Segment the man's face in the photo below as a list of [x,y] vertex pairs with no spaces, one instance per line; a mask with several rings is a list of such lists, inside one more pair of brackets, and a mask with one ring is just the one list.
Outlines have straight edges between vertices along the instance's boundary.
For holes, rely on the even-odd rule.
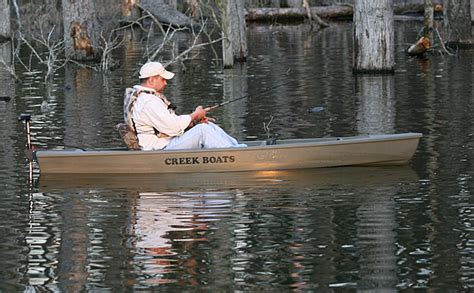
[[157,92],[162,93],[166,87],[167,85],[167,80],[164,78],[158,75],[151,78],[154,80],[152,80],[154,88]]

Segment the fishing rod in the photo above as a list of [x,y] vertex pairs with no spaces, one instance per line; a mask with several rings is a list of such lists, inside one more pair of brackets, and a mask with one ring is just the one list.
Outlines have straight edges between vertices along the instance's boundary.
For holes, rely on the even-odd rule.
[[[216,105],[205,108],[206,111],[209,111],[223,106],[249,97],[252,94],[249,94],[233,99],[217,104]],[[275,89],[284,86],[282,85],[287,85],[289,82],[285,83],[282,83],[267,89],[255,95],[255,97],[259,97],[266,93],[267,93]]]

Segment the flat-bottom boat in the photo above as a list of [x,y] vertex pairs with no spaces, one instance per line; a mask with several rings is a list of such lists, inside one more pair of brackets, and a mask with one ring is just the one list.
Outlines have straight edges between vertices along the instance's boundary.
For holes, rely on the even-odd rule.
[[398,165],[407,163],[412,157],[422,136],[419,132],[398,134],[373,135],[345,137],[279,140],[271,144],[264,141],[255,141],[245,142],[249,147],[237,148],[228,148],[148,151],[133,151],[125,149],[91,150],[37,150],[32,153],[38,162],[41,174],[69,173],[80,174],[128,174],[225,172],[246,171],[281,170],[344,166],[365,166]]

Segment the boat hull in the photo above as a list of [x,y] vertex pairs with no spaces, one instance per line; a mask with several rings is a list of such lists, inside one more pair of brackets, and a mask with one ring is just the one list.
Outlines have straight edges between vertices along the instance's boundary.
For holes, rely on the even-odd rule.
[[62,173],[93,174],[108,173],[125,174],[163,173],[233,172],[240,171],[277,170],[346,166],[397,165],[407,163],[413,155],[422,135],[418,133],[406,133],[404,134],[376,135],[336,138],[281,140],[276,145],[265,145],[261,142],[249,142],[249,147],[243,148],[233,148],[167,151],[92,150],[62,150],[36,151],[36,158],[39,164],[41,173]]

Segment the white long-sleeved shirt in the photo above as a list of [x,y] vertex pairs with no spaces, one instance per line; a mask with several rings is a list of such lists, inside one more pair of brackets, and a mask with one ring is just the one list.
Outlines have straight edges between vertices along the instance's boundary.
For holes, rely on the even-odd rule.
[[[182,135],[191,122],[191,115],[176,115],[173,111],[169,109],[165,99],[153,94],[141,92],[138,97],[133,107],[131,116],[135,125],[137,131],[139,143],[143,151],[144,150],[154,150],[163,149],[170,141],[173,137]],[[134,86],[135,91],[136,90],[151,92],[156,92],[152,89],[140,86]],[[154,129],[158,130],[160,135],[156,135]]]

